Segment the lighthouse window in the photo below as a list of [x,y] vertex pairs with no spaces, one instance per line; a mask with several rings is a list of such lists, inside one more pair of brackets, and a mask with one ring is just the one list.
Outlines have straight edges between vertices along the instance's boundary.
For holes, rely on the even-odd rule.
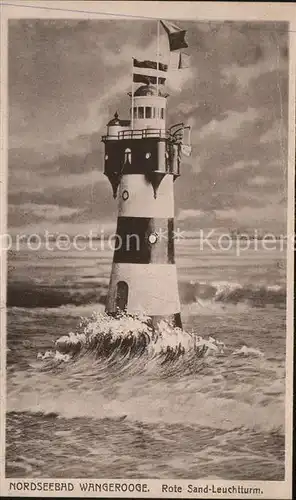
[[156,116],[156,110],[154,106],[152,109],[152,118],[155,118]]
[[116,290],[116,307],[120,310],[125,310],[127,306],[128,300],[128,295],[129,289],[128,284],[124,281],[120,281],[117,283]]
[[139,119],[144,118],[144,107],[139,107],[138,110],[138,117]]
[[148,119],[152,118],[152,108],[150,107],[145,107],[145,117]]
[[131,165],[131,149],[127,148],[126,150],[125,148],[125,152],[124,163],[127,164],[125,163],[130,163]]
[[134,107],[133,110],[133,114],[134,118],[137,118],[137,107]]
[[154,244],[156,243],[158,238],[158,234],[156,233],[151,233],[148,238],[150,244]]
[[125,189],[122,193],[122,198],[125,202],[129,197],[129,192],[126,190]]
[[164,108],[161,108],[161,119],[164,119]]

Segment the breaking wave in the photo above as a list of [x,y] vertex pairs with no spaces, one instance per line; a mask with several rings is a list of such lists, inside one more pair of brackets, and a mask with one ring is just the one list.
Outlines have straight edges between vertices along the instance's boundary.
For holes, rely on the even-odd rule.
[[[57,366],[61,363],[75,362],[79,359],[87,357],[93,360],[99,360],[101,364],[105,361],[109,366],[118,367],[120,364],[128,369],[132,369],[129,361],[133,362],[137,372],[154,367],[160,367],[174,366],[174,371],[179,371],[182,364],[182,374],[197,369],[196,361],[202,358],[211,355],[223,354],[225,347],[224,343],[211,337],[205,339],[195,334],[173,327],[165,321],[161,321],[156,329],[152,326],[150,317],[143,315],[136,315],[120,312],[115,316],[110,316],[105,313],[96,312],[89,318],[82,318],[75,332],[71,332],[58,338],[55,342],[54,349],[38,354],[37,359],[43,362],[42,369],[47,370]],[[134,363],[135,359],[141,359],[141,363]]]
[[[281,371],[275,373],[281,379],[275,387],[273,366],[261,350],[245,345],[230,348],[221,341],[211,336],[205,338],[195,333],[174,328],[164,321],[160,323],[157,329],[152,328],[150,317],[120,313],[115,317],[96,312],[89,318],[82,318],[76,330],[54,340],[53,348],[35,355],[35,361],[30,361],[29,371],[11,371],[11,387],[8,411],[49,413],[68,418],[84,417],[145,422],[166,422],[170,424],[197,425],[229,430],[241,427],[256,429],[282,430],[283,405],[281,400],[283,392]],[[251,390],[250,382],[256,372],[268,376],[268,382]]]
[[286,290],[284,286],[276,285],[243,285],[239,283],[227,282],[215,282],[210,284],[193,281],[187,283],[183,283],[180,291],[181,297],[184,303],[196,302],[200,299],[226,303],[237,304],[243,302],[245,302],[252,306],[263,307],[269,304],[280,306],[284,305],[286,300]]
[[[182,304],[188,304],[198,302],[199,300],[229,304],[245,303],[252,307],[264,307],[267,305],[272,305],[276,307],[284,307],[286,300],[286,291],[285,286],[280,285],[244,284],[229,282],[224,282],[204,283],[196,281],[182,282],[179,285],[180,296]],[[44,307],[52,308],[64,305],[77,305],[75,306],[98,303],[103,305],[106,299],[108,286],[106,283],[86,284],[68,287],[64,286],[47,286],[35,284],[21,283],[9,283],[7,291],[7,303],[8,307],[23,307],[27,308]]]

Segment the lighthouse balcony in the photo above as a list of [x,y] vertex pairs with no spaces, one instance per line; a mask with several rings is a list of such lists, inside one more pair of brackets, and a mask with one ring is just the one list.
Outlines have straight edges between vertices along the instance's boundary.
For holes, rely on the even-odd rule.
[[[180,143],[166,131],[153,129],[147,129],[143,130],[131,130],[119,131],[124,139],[117,142],[117,140],[109,140],[105,141],[104,167],[104,172],[108,177],[111,175],[121,176],[124,174],[137,174],[141,173],[146,174],[156,171],[174,175],[174,177],[180,176]],[[141,133],[141,141],[135,140],[134,134]]]
[[102,140],[103,142],[115,140],[123,140],[138,139],[153,138],[168,139],[171,137],[169,132],[162,129],[150,129],[146,128],[146,129],[138,129],[121,130],[116,133],[102,136]]

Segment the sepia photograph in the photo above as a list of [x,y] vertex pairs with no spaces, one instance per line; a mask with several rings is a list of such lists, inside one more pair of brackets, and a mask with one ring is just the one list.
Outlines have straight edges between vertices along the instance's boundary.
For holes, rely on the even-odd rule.
[[[155,1],[144,14],[72,15],[69,8],[84,2],[57,2],[70,7],[60,14],[54,8],[45,15],[28,10],[18,18],[16,9],[7,23],[7,171],[0,172],[5,180],[7,215],[1,230],[1,254],[7,258],[1,281],[5,294],[5,391],[5,476],[9,495],[73,495],[72,480],[79,480],[78,496],[119,494],[150,497],[148,480],[161,480],[158,496],[242,498],[265,498],[260,482],[284,482],[290,474],[287,418],[287,369],[292,378],[292,364],[286,362],[293,349],[291,328],[293,276],[291,253],[293,249],[293,166],[291,162],[289,86],[292,61],[289,19],[198,18],[170,15],[169,4],[162,18]],[[93,10],[100,11],[100,2],[91,2]]]

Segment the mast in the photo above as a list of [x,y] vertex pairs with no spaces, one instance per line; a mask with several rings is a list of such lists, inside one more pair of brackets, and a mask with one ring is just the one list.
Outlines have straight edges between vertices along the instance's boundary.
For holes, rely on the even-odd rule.
[[157,73],[156,77],[157,85],[156,84],[157,92],[157,97],[159,93],[159,76],[158,72],[159,68],[159,58],[160,54],[159,53],[159,36],[160,26],[160,22],[161,21],[157,20],[157,48],[156,53],[157,69]]
[[134,60],[132,57],[132,79],[131,96],[131,128],[133,131],[134,127],[134,80]]

